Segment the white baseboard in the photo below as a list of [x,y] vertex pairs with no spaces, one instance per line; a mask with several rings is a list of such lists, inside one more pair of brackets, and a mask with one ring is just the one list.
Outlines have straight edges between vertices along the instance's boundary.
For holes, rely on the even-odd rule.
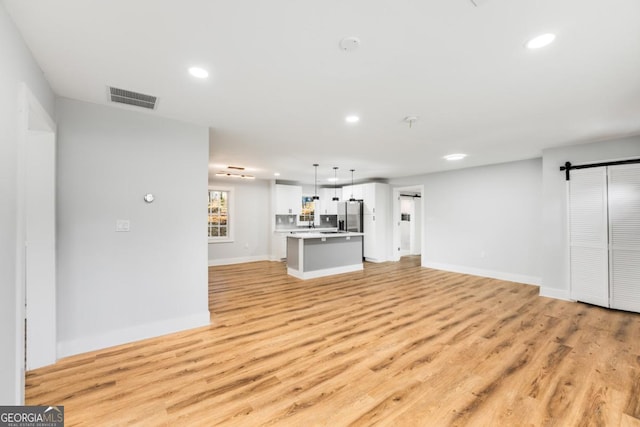
[[425,262],[423,267],[459,273],[492,278],[526,284],[540,286],[541,282],[541,278],[536,276],[523,275],[497,271],[482,269],[471,267],[432,262]]
[[540,286],[539,295],[545,297],[569,301],[574,301],[570,299],[570,294],[568,290],[545,287]]
[[270,255],[259,255],[261,256],[239,257],[235,258],[213,259],[208,259],[208,266],[213,266],[228,265],[260,261],[267,261],[271,260]]
[[77,354],[98,350],[114,346],[164,335],[184,330],[210,325],[210,315],[209,310],[183,317],[164,320],[110,331],[99,335],[58,342],[57,348],[58,358],[70,356]]

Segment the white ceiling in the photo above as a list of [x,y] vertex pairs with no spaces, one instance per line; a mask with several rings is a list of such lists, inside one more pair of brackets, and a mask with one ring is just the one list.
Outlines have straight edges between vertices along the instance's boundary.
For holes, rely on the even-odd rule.
[[[332,166],[338,166],[341,179],[350,181],[349,169],[354,168],[356,180],[407,176],[440,170],[539,157],[543,148],[640,133],[640,0],[486,0],[476,8],[470,0],[233,0],[5,0],[6,6],[54,90],[60,96],[107,105],[107,85],[159,96],[158,108],[148,113],[195,123],[211,127],[211,164],[250,166],[257,177],[270,179],[277,170],[283,179],[313,182],[313,163],[319,163],[319,182],[333,175]],[[526,50],[523,45],[530,37],[549,31],[558,35],[555,43],[541,50]],[[349,53],[339,49],[339,41],[348,35],[360,38],[361,48]],[[200,65],[211,72],[208,80],[198,81],[186,73],[191,65]],[[442,155],[456,152],[468,153],[466,160],[454,163],[443,160]],[[358,114],[362,120],[354,126],[343,122],[347,114]],[[411,128],[402,118],[415,114],[420,118]]]

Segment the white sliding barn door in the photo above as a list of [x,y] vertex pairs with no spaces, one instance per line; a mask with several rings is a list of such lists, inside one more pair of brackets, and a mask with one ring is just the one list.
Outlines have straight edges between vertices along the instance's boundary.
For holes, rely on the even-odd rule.
[[611,308],[640,312],[640,164],[609,166],[609,222],[610,244],[610,280]]
[[570,252],[570,299],[602,306],[609,307],[608,229],[607,210],[607,167],[597,167],[599,168],[581,169],[572,171],[569,183],[569,230]]

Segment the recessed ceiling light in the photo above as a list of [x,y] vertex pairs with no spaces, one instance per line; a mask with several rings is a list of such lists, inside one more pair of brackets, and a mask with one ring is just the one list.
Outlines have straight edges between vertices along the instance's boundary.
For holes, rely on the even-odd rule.
[[348,123],[357,123],[360,119],[358,116],[354,115],[350,115],[346,117],[345,120]]
[[332,177],[331,177],[326,179],[328,180],[326,181],[331,182],[336,182],[340,179]]
[[450,154],[443,157],[445,159],[449,161],[452,161],[464,159],[467,155],[462,153],[457,153],[455,154]]
[[556,37],[555,34],[550,33],[546,33],[535,37],[531,39],[527,42],[525,46],[530,49],[536,49],[541,48],[548,45],[554,41]]
[[205,69],[198,67],[192,67],[190,68],[189,69],[189,73],[194,77],[203,79],[208,77],[208,73]]
[[277,177],[281,175],[280,174],[279,172],[275,172],[274,175],[275,176]]

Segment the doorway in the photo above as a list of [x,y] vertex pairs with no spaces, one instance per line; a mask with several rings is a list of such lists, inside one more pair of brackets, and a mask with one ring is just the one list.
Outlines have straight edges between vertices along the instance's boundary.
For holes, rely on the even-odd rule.
[[51,364],[56,361],[56,279],[55,186],[56,129],[54,123],[27,86],[23,84],[21,91],[18,155],[17,246],[17,326],[17,362],[16,372],[22,395],[18,401],[24,401],[24,376],[26,371]]
[[422,260],[420,264],[424,264],[423,248],[424,230],[423,200],[422,196],[424,189],[422,185],[414,185],[416,186],[398,187],[393,189],[393,252],[392,261],[399,261],[402,256],[410,255],[415,256],[420,255]]

